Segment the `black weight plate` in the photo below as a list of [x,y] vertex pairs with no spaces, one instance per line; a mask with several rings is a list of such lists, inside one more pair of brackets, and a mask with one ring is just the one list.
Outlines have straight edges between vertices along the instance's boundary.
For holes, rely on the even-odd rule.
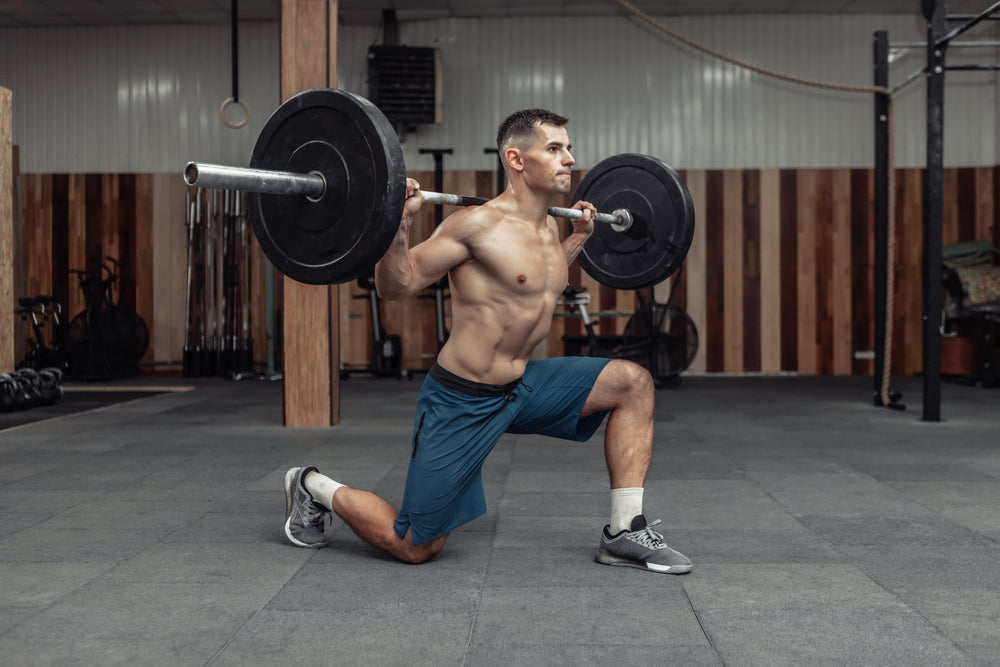
[[310,284],[346,283],[369,271],[387,250],[398,228],[404,203],[406,171],[400,144],[390,123],[374,105],[358,95],[334,89],[319,88],[306,91],[287,100],[270,116],[255,145],[249,167],[302,173],[319,172],[327,181],[326,193],[316,202],[304,196],[248,194],[251,224],[265,254],[280,271],[297,281]]
[[611,213],[616,209],[627,208],[633,215],[633,226],[625,232],[617,232],[609,224],[595,222],[595,231],[577,258],[587,273],[600,283],[618,289],[636,289],[656,284],[666,279],[680,267],[690,247],[694,232],[695,214],[692,200],[686,185],[675,171],[657,158],[640,154],[620,154],[601,161],[588,172],[574,193],[574,201],[584,200],[593,204],[600,212]]

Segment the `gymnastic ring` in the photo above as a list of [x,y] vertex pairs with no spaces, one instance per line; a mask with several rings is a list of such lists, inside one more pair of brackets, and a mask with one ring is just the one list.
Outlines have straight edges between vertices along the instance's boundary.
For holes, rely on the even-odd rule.
[[[241,128],[248,123],[250,114],[247,104],[242,100],[236,100],[232,97],[228,97],[222,104],[220,108],[220,115],[223,122],[229,127],[235,129]],[[244,110],[244,118],[239,122],[230,122],[226,116],[226,108],[231,104],[237,104]]]

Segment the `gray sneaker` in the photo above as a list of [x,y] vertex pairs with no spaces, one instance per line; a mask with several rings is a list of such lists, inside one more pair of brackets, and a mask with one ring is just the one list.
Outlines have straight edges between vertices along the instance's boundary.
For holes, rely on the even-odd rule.
[[327,538],[323,535],[325,515],[329,510],[315,502],[303,482],[305,475],[318,469],[310,466],[292,468],[287,471],[285,477],[286,517],[284,532],[291,543],[297,546],[309,548],[321,548],[327,546]]
[[663,536],[651,528],[661,522],[657,520],[647,525],[645,515],[638,515],[632,521],[631,530],[621,532],[614,536],[609,533],[609,526],[605,526],[595,560],[603,564],[635,567],[660,573],[681,574],[691,572],[692,562],[682,554],[670,548],[664,541]]

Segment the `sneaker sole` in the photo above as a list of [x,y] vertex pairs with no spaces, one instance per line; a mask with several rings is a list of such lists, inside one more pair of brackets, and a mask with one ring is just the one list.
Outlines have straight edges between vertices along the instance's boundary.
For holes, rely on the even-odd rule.
[[284,481],[286,506],[286,526],[291,513],[293,498],[293,489],[295,476],[301,468],[299,466],[288,470],[285,475]]
[[693,565],[681,565],[669,566],[628,559],[615,556],[603,549],[599,548],[596,555],[595,560],[598,562],[606,565],[632,567],[658,573],[683,574],[691,572]]
[[286,520],[284,524],[284,532],[287,538],[293,545],[306,548],[321,548],[327,546],[327,542],[313,544],[305,543],[295,538],[292,534],[290,528],[291,510],[293,501],[294,483],[297,474],[301,467],[288,469],[285,476]]
[[293,536],[290,530],[290,516],[284,524],[284,531],[287,538],[293,545],[300,547],[318,549],[327,546],[327,542],[311,544],[300,541]]

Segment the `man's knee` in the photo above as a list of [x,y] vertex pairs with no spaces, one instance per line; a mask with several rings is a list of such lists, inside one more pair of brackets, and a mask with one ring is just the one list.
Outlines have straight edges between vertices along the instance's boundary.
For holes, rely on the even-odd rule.
[[645,393],[653,392],[655,388],[654,382],[651,373],[645,367],[633,362],[628,362],[632,381],[632,385],[635,390]]
[[616,359],[609,362],[604,368],[594,385],[581,413],[582,418],[600,411],[611,411],[623,408],[633,408],[640,406],[651,412],[655,386],[651,376],[645,368],[628,360]]
[[406,542],[406,547],[396,554],[398,558],[404,562],[411,564],[420,564],[425,563],[432,559],[442,551],[447,537],[446,535],[426,543],[415,545],[410,541]]
[[629,360],[617,359],[608,364],[612,371],[610,381],[617,385],[618,391],[630,393],[634,395],[649,395],[654,391],[655,387],[652,377],[648,370],[640,365]]

